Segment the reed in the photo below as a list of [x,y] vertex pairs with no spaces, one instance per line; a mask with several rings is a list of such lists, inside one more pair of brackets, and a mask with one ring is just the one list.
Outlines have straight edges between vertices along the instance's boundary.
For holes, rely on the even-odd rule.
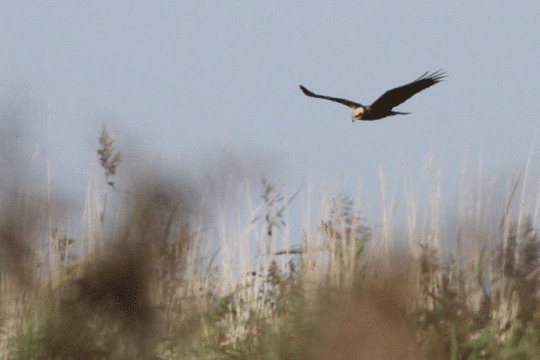
[[[413,190],[412,180],[405,181],[403,200],[389,197],[384,169],[380,167],[381,220],[372,223],[362,216],[360,202],[341,191],[323,192],[317,213],[313,216],[311,207],[315,197],[312,183],[290,194],[266,178],[262,180],[262,194],[255,200],[247,180],[237,189],[238,206],[210,218],[203,191],[189,182],[166,178],[154,168],[140,164],[119,175],[124,163],[105,124],[99,139],[98,160],[104,175],[104,184],[95,173],[89,182],[83,221],[78,236],[68,235],[64,228],[49,226],[56,205],[62,202],[49,187],[43,194],[18,186],[2,205],[0,222],[1,304],[1,357],[8,359],[465,359],[535,359],[540,357],[539,306],[540,245],[536,228],[539,205],[538,191],[530,195],[530,160],[522,179],[509,180],[504,205],[496,207],[497,178],[484,181],[482,163],[476,173],[464,167],[455,224],[448,223],[441,211],[444,201],[440,170],[432,168],[429,183],[429,203],[424,207]],[[290,206],[304,200],[305,206],[302,234],[291,235]],[[405,209],[403,229],[395,223],[399,208]]]

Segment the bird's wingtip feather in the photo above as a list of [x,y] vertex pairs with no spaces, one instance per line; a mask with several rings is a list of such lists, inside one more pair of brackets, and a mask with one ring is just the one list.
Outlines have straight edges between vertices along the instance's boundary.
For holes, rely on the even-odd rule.
[[299,85],[300,88],[304,94],[309,96],[313,94],[313,93],[304,87],[305,86]]

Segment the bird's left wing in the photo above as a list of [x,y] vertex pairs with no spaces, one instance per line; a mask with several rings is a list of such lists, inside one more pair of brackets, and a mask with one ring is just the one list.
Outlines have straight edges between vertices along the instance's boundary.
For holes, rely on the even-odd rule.
[[301,85],[300,84],[300,89],[302,90],[304,94],[311,97],[324,99],[340,103],[345,105],[353,109],[355,109],[362,106],[361,104],[344,99],[331,97],[320,95],[318,95],[310,91]]
[[440,70],[428,75],[428,72],[427,72],[414,81],[401,87],[395,88],[386,92],[373,103],[371,106],[374,112],[377,108],[391,110],[392,108],[401,104],[419,92],[441,81],[446,77],[446,73]]

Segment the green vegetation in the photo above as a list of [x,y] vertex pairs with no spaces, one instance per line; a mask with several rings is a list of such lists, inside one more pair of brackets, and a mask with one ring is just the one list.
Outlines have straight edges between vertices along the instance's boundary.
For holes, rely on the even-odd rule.
[[[394,242],[392,211],[388,211],[382,175],[383,216],[378,227],[367,226],[354,200],[341,192],[322,200],[319,215],[306,217],[301,239],[288,239],[288,207],[300,198],[301,189],[290,196],[282,196],[277,186],[264,178],[260,207],[223,214],[234,225],[223,224],[217,231],[209,231],[202,198],[193,184],[176,184],[141,166],[135,173],[119,177],[123,163],[105,126],[100,137],[99,162],[105,172],[105,191],[90,183],[84,222],[78,238],[68,238],[62,228],[51,226],[55,201],[49,191],[46,197],[21,187],[3,206],[0,227],[0,327],[0,359],[195,359],[199,360],[434,359],[540,359],[540,243],[533,219],[521,214],[512,219],[519,182],[515,182],[499,215],[490,213],[488,206],[472,206],[469,195],[461,202],[456,252],[441,250],[440,191],[434,190],[425,221],[418,219],[413,193],[406,192],[407,225],[399,245]],[[499,216],[496,229],[487,229],[485,219]]]

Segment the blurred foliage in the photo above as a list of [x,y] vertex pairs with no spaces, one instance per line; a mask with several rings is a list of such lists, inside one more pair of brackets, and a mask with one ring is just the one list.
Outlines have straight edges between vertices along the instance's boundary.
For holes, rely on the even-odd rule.
[[[397,251],[391,254],[376,254],[375,230],[365,225],[354,201],[340,192],[317,220],[314,232],[308,235],[306,228],[300,246],[272,252],[272,244],[288,226],[284,214],[301,189],[288,199],[280,194],[275,184],[263,179],[262,209],[246,228],[237,230],[243,234],[260,233],[259,253],[250,270],[237,279],[231,271],[235,264],[219,264],[219,250],[210,257],[192,250],[205,240],[206,233],[191,223],[189,214],[196,206],[192,189],[183,183],[180,187],[158,177],[150,181],[135,182],[136,191],[125,191],[129,200],[124,219],[109,233],[102,228],[93,235],[107,240],[99,251],[77,256],[69,255],[83,240],[69,237],[61,227],[48,229],[41,197],[18,188],[2,208],[0,232],[2,359],[228,359],[234,360],[403,359],[540,359],[540,242],[532,220],[524,218],[514,223],[509,221],[507,208],[498,237],[498,246],[483,249],[470,258],[442,254],[434,244],[421,243],[414,254]],[[99,160],[105,171],[108,192],[114,190],[112,178],[118,170],[120,153],[115,153],[112,138],[104,124],[100,139]],[[49,251],[32,244],[44,229]],[[385,267],[379,257],[390,259],[391,269]],[[308,237],[319,239],[321,245],[311,246]],[[105,221],[105,197],[100,220]]]

